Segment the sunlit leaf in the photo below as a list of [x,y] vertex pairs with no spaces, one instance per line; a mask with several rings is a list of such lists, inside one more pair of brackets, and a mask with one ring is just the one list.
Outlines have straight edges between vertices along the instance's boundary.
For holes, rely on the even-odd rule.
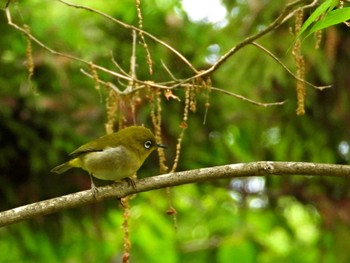
[[310,34],[316,31],[335,25],[346,21],[350,19],[350,8],[343,8],[341,9],[337,9],[330,12],[326,17],[319,21],[314,24],[310,30]]
[[327,0],[318,7],[308,18],[304,23],[301,29],[296,38],[297,39],[302,35],[311,24],[317,20],[321,15],[330,11],[338,4],[338,0]]

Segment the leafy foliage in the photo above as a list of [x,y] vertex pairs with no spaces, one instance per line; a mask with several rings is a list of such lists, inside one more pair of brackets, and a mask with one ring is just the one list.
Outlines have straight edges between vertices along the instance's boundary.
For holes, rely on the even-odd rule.
[[[176,225],[171,216],[166,215],[167,198],[163,191],[144,193],[131,200],[130,222],[131,262],[286,262],[349,262],[349,180],[345,178],[324,178],[295,177],[287,178],[240,179],[181,186],[171,190],[172,200],[178,213]],[[211,90],[209,94],[209,109],[207,93],[199,91],[196,97],[196,112],[190,111],[181,149],[178,170],[182,170],[230,163],[260,160],[306,161],[336,163],[349,163],[349,73],[348,29],[340,24],[323,32],[323,43],[317,51],[314,39],[308,38],[303,41],[302,50],[306,63],[306,79],[319,86],[331,84],[333,88],[321,91],[307,87],[305,103],[306,115],[301,117],[296,116],[295,80],[269,56],[254,46],[246,46],[227,61],[211,75],[212,87],[217,87],[262,102],[286,101],[284,105],[264,108]],[[0,66],[0,119],[0,170],[2,210],[31,202],[89,188],[89,178],[78,170],[63,176],[50,175],[48,170],[65,159],[66,154],[88,140],[104,133],[104,125],[107,119],[105,106],[109,91],[102,87],[96,91],[94,81],[79,72],[81,68],[90,73],[89,67],[63,57],[53,55],[32,43],[34,74],[29,82],[25,63],[27,39],[8,25],[5,14],[1,11]],[[123,248],[122,212],[117,203],[113,201],[45,217],[3,228],[0,232],[0,259],[5,262],[25,261],[30,262],[109,262],[121,260]],[[227,12],[223,25],[191,21],[179,1],[150,0],[141,2],[143,29],[168,43],[181,53],[198,69],[206,69],[234,45],[270,24],[282,10],[284,3],[279,1],[256,2],[252,1],[223,1]],[[65,6],[61,3],[26,0],[11,6],[14,21],[21,25],[28,24],[32,33],[49,47],[96,63],[112,70],[119,71],[111,59],[111,52],[120,67],[129,72],[132,49],[132,32],[116,25],[93,13]],[[161,82],[169,79],[169,74],[162,63],[179,79],[191,76],[191,69],[172,52],[146,38],[153,63],[153,75],[149,74],[146,55],[142,44],[136,45],[137,79]],[[186,90],[178,88],[171,91],[181,100],[161,98],[163,140],[168,145],[167,166],[172,166],[186,102]],[[288,30],[294,23],[290,21],[257,41],[272,52],[288,67],[294,69],[293,55],[288,50],[294,37]],[[320,30],[348,19],[348,7],[334,10],[333,1],[326,1],[312,11],[300,32]],[[139,25],[134,1],[118,1],[112,5],[106,1],[84,1],[85,5],[102,11],[126,23]],[[138,99],[136,121],[150,127],[152,106],[142,90]],[[158,174],[155,155],[150,158],[139,172],[139,177]],[[128,86],[127,80],[119,82],[110,75],[99,72],[99,78],[113,83],[123,90]],[[132,98],[125,96],[120,108],[131,116],[128,106]],[[323,14],[327,14],[324,18],[315,22]]]
[[339,4],[339,0],[327,0],[322,3],[309,17],[304,23],[298,35],[298,37],[302,35],[310,26],[313,22],[315,24],[310,28],[308,36],[316,31],[341,23],[345,22],[350,19],[350,8],[344,8],[332,10]]

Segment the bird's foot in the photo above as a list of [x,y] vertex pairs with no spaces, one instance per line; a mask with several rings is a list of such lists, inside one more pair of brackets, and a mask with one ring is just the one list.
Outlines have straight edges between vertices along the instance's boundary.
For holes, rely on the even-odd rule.
[[91,182],[91,190],[95,198],[96,200],[97,198],[97,196],[98,190],[94,183],[93,179],[92,174],[89,173],[90,178]]
[[97,197],[98,191],[98,190],[94,183],[92,181],[91,186],[91,190],[96,200]]
[[123,179],[126,180],[129,186],[130,186],[134,189],[136,189],[136,184],[135,180],[131,179],[133,178],[127,177]]

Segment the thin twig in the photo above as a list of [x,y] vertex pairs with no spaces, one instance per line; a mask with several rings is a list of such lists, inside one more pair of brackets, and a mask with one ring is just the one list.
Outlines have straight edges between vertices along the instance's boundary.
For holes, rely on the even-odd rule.
[[331,88],[331,85],[321,86],[317,86],[309,82],[304,79],[300,78],[297,76],[290,70],[271,52],[267,49],[261,45],[255,42],[250,43],[250,44],[259,48],[262,50],[270,56],[279,64],[292,76],[293,76],[296,80],[301,81],[310,86],[321,91],[328,88]]
[[[44,49],[55,55],[61,56],[87,64],[89,64],[89,62],[79,58],[72,55],[67,54],[56,51],[50,48],[44,44],[39,40],[32,35],[25,29],[12,22],[12,18],[9,9],[9,4],[6,4],[5,12],[7,19],[9,25],[15,28],[19,31],[21,32]],[[9,3],[11,1],[7,2]]]
[[124,70],[118,63],[114,57],[113,52],[111,52],[111,59],[113,63],[118,69],[120,72],[126,76],[127,76],[130,78],[132,77],[128,75],[129,74],[124,71]]
[[137,35],[135,30],[133,30],[132,33],[133,38],[132,51],[132,55],[130,61],[130,74],[132,79],[136,79],[136,47]]
[[[315,7],[319,2],[319,0],[314,0],[313,2],[300,8],[301,9],[303,10]],[[296,12],[298,12],[298,9],[296,9],[291,12],[283,19],[282,24],[284,23],[295,15]]]
[[[99,83],[106,84],[119,94],[128,94],[148,87],[170,90],[180,87],[184,87],[192,80],[209,74],[216,70],[220,65],[241,48],[249,44],[256,45],[266,52],[272,57],[295,78],[298,78],[286,68],[272,53],[252,41],[266,34],[286,21],[285,19],[281,22],[285,15],[295,6],[305,1],[296,1],[287,5],[285,9],[277,19],[264,30],[255,35],[247,38],[233,48],[223,56],[210,68],[198,73],[186,59],[182,57],[182,55],[172,48],[152,35],[138,28],[120,21],[100,11],[84,6],[78,5],[62,0],[57,1],[72,7],[84,9],[95,13],[113,21],[114,22],[128,29],[139,32],[153,39],[157,42],[165,46],[171,50],[176,54],[198,74],[189,78],[185,79],[167,82],[163,84],[150,81],[141,81],[136,79],[135,72],[130,76],[114,61],[121,73],[115,72],[80,58],[51,49],[36,38],[23,28],[12,22],[11,16],[7,3],[5,10],[9,25],[14,27],[40,46],[44,49],[55,55],[65,57],[80,62],[89,66],[93,65],[94,68],[109,74],[119,79],[123,79],[131,83],[136,83],[140,86],[131,90],[127,88],[123,91],[121,91],[111,83],[98,80]],[[217,88],[212,87],[212,90],[229,95],[259,106],[265,106],[281,105],[285,102],[265,103],[257,102],[234,93]],[[82,73],[92,78],[93,77],[82,69]],[[304,82],[314,87],[316,86],[308,82]],[[319,87],[317,89],[323,89],[329,86]],[[311,4],[304,7],[311,7],[314,2]],[[169,72],[163,63],[164,68]],[[171,74],[172,78],[175,79],[173,75]],[[133,68],[131,64],[131,69]]]
[[135,30],[133,30],[132,33],[132,54],[130,60],[130,75],[131,79],[129,82],[127,87],[124,92],[126,93],[130,93],[135,87],[135,81],[137,80],[136,73],[136,47],[137,35]]
[[112,21],[124,27],[124,28],[134,30],[147,36],[156,42],[160,44],[165,47],[171,51],[176,55],[196,73],[198,72],[188,60],[179,52],[168,44],[149,33],[148,32],[141,29],[132,25],[130,25],[112,17],[103,12],[100,11],[86,6],[74,4],[67,1],[61,0],[57,0],[60,2],[64,4],[75,8],[82,9],[95,13]]
[[161,63],[164,68],[170,76],[174,81],[179,81],[179,80],[175,78],[175,77],[165,64],[162,59],[161,62]]
[[[110,87],[111,88],[116,92],[119,94],[124,94],[124,95],[133,93],[150,87],[163,89],[168,90],[176,89],[175,88],[158,84],[136,80],[140,85],[136,88],[132,90],[126,90],[122,91],[118,88],[112,83],[103,81],[99,79],[99,83],[103,84]],[[282,105],[286,102],[284,101],[269,103],[264,103],[252,100],[243,96],[229,91],[214,87],[210,87],[211,90],[231,96],[232,96],[255,105],[265,107],[274,106],[278,106]],[[94,77],[83,69],[79,69],[82,73],[90,78]],[[182,86],[187,87],[191,84],[183,84]],[[196,87],[196,85],[193,86]]]
[[[91,61],[87,61],[78,57],[68,54],[62,53],[50,48],[43,43],[38,39],[28,32],[23,28],[12,22],[12,18],[9,9],[9,4],[5,9],[6,16],[8,21],[8,24],[24,34],[34,42],[47,51],[55,55],[63,57],[80,62],[87,65],[91,65]],[[127,75],[121,74],[107,69],[99,65],[93,64],[94,68],[98,69],[113,76],[126,80],[130,82],[137,81]],[[103,13],[93,9],[87,7],[79,6],[74,5],[69,3],[62,0],[57,0],[68,5],[79,8],[83,8],[90,11],[95,12],[103,16],[108,17],[110,16]],[[126,24],[111,17],[109,19],[115,20],[122,24],[126,27],[131,29],[135,29],[136,31],[140,31],[140,29]],[[174,50],[179,56],[183,56],[171,47],[165,43],[159,40],[158,42],[166,46],[170,49]],[[169,88],[161,85],[158,85],[154,83],[150,86],[161,88]],[[152,35],[146,32],[141,30],[147,36],[151,37]],[[156,39],[154,36],[152,39]]]
[[[12,19],[9,10],[9,8],[5,8],[5,11],[8,22],[9,25],[15,28],[19,31],[21,32],[45,50],[55,55],[65,57],[69,59],[74,60],[80,62],[89,66],[91,65],[91,62],[72,55],[59,52],[50,48],[44,44],[39,40],[23,28],[12,22]],[[133,79],[129,77],[115,72],[107,69],[101,66],[94,64],[93,63],[94,68],[98,69],[113,76],[130,81]]]
[[[163,89],[167,90],[171,90],[175,88],[148,82],[147,82],[136,80],[140,85],[136,88],[132,90],[126,90],[122,91],[118,88],[112,83],[110,82],[106,82],[99,79],[99,83],[103,84],[110,87],[111,88],[116,92],[119,94],[123,94],[125,95],[133,93],[150,87]],[[284,101],[269,103],[264,103],[252,100],[243,96],[229,91],[214,87],[210,87],[211,90],[231,96],[232,96],[255,105],[265,107],[274,106],[278,106],[282,105],[286,102]],[[94,77],[83,69],[79,69],[82,73],[90,78]],[[187,87],[191,84],[183,84],[182,86]]]
[[[216,61],[210,68],[206,69],[191,77],[186,79],[176,85],[182,85],[183,83],[187,83],[192,80],[198,78],[212,74],[215,71],[229,58],[233,55],[238,51],[249,44],[250,44],[257,39],[265,35],[274,30],[291,18],[289,15],[292,9],[306,1],[307,0],[297,0],[286,5],[284,9],[280,15],[269,25],[263,30],[254,35],[248,37],[244,39],[244,40],[233,47]],[[301,7],[301,9],[310,8],[314,5],[314,1],[312,4]],[[294,10],[293,13],[294,15]]]
[[284,101],[269,103],[264,103],[255,101],[251,99],[249,99],[241,95],[237,94],[234,93],[229,91],[218,88],[212,87],[209,88],[214,91],[215,91],[228,95],[235,97],[242,100],[250,103],[254,105],[265,107],[274,106],[279,106],[284,104],[286,102]]

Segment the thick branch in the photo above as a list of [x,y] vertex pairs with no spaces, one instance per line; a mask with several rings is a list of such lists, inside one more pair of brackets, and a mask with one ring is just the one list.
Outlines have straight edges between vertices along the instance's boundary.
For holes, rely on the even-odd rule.
[[9,210],[0,213],[0,227],[37,216],[53,213],[66,209],[114,198],[119,198],[136,193],[185,184],[226,178],[256,176],[281,175],[303,175],[326,176],[350,176],[350,165],[343,165],[296,162],[280,162],[260,161],[262,162],[241,163],[186,171],[150,177],[142,179],[136,181],[136,189],[130,188],[126,182],[120,183],[102,187],[99,187],[96,199],[91,190],[87,190],[19,207]]

